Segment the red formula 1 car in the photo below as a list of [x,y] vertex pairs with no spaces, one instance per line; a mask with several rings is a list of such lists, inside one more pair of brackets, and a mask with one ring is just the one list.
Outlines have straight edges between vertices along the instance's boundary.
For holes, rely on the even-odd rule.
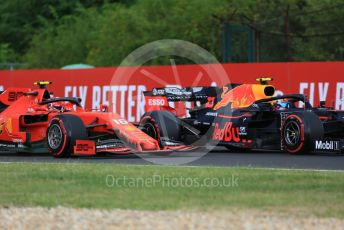
[[[256,149],[283,150],[291,153],[308,152],[315,150],[337,152],[344,151],[344,111],[338,111],[331,108],[326,108],[323,103],[318,107],[312,107],[303,94],[292,94],[273,97],[276,88],[269,84],[270,78],[259,78],[260,84],[228,84],[221,88],[215,87],[163,88],[155,88],[151,91],[145,92],[146,112],[139,123],[145,132],[159,141],[160,145],[167,145],[180,142],[184,144],[201,145],[224,146],[230,149]],[[170,107],[169,102],[186,103],[194,103],[193,108],[189,109],[189,116],[184,117],[180,116],[175,108]]]
[[[169,151],[160,147],[157,141],[118,115],[113,113],[100,111],[96,112],[87,112],[81,107],[79,98],[71,97],[52,97],[50,92],[45,87],[52,82],[44,81],[34,83],[39,86],[35,91],[28,88],[10,88],[0,93],[0,151],[31,152],[50,152],[56,157],[64,157],[74,155],[93,155],[99,152],[118,153]],[[175,145],[169,150],[182,149],[182,145]]]

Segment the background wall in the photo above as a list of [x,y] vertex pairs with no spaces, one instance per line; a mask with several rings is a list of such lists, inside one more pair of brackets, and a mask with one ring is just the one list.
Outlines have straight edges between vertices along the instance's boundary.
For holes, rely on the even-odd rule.
[[[57,96],[76,96],[81,97],[86,108],[98,109],[100,104],[108,104],[113,111],[119,113],[130,121],[137,121],[144,112],[144,100],[141,92],[157,87],[162,87],[166,85],[176,85],[189,86],[193,85],[204,86],[212,84],[219,84],[214,76],[210,76],[209,68],[220,68],[220,66],[212,65],[178,65],[175,69],[170,66],[152,66],[84,69],[76,70],[63,70],[57,69],[0,71],[0,91],[10,87],[29,87],[34,88],[33,82],[39,80],[49,80],[54,83],[48,88]],[[238,83],[254,83],[257,77],[274,77],[274,83],[279,93],[306,93],[312,105],[318,105],[320,100],[326,101],[326,105],[344,110],[344,62],[301,62],[299,63],[268,63],[246,64],[226,64],[222,65],[229,78],[227,82]]]

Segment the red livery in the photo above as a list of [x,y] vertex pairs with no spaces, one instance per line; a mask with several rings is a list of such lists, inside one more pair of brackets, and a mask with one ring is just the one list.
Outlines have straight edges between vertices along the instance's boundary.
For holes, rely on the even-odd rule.
[[117,153],[168,151],[167,148],[161,148],[156,140],[143,132],[134,125],[128,122],[117,114],[106,111],[106,106],[103,106],[102,111],[86,111],[81,107],[79,98],[71,97],[54,97],[45,87],[52,82],[44,81],[34,83],[39,86],[35,91],[28,88],[9,88],[0,93],[0,151],[31,152],[50,152],[56,157],[67,157],[73,155],[93,155],[100,152]]

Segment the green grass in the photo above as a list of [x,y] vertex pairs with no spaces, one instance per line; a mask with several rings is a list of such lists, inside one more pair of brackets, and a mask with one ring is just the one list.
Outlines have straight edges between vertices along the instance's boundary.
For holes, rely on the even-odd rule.
[[[149,166],[143,166],[108,164],[42,164],[14,163],[14,164],[0,164],[0,206],[38,206],[51,207],[58,206],[92,208],[111,208],[156,210],[191,209],[195,210],[242,209],[255,209],[312,214],[322,216],[332,216],[344,218],[344,173],[336,172],[328,172],[272,170],[240,168],[209,168]],[[232,186],[201,186],[204,180],[208,183],[211,178],[214,182],[231,181]],[[117,183],[112,183],[114,178]]]

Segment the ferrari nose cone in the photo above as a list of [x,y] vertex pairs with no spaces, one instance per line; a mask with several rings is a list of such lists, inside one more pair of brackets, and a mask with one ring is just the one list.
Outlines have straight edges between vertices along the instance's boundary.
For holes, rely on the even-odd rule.
[[157,142],[155,141],[143,141],[145,142],[141,142],[140,145],[142,149],[142,151],[157,150],[161,149],[160,148]]

